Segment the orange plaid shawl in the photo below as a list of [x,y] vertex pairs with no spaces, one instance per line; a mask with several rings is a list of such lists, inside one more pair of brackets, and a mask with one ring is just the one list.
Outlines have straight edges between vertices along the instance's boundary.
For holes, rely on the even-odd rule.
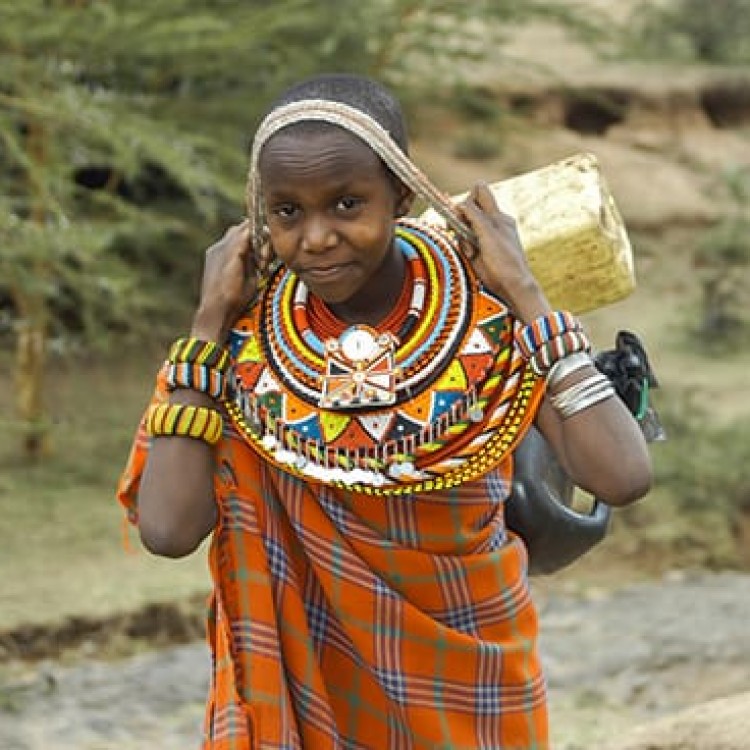
[[[537,750],[548,747],[545,686],[536,647],[537,615],[529,594],[524,545],[504,528],[503,503],[509,491],[511,460],[478,482],[430,495],[378,498],[312,485],[263,463],[227,422],[224,436],[217,447],[216,497],[220,512],[209,555],[213,582],[208,633],[213,662],[203,750],[261,750],[387,748]],[[137,521],[136,494],[149,447],[142,423],[117,491],[131,521]],[[163,371],[154,398],[166,399]]]

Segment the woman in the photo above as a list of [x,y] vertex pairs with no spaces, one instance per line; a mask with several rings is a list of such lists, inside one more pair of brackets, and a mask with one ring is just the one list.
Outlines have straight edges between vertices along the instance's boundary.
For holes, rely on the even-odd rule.
[[[301,83],[281,95],[256,133],[248,181],[249,217],[208,250],[200,301],[189,338],[174,343],[118,491],[148,550],[169,557],[190,554],[211,533],[210,562],[214,586],[208,632],[213,658],[205,748],[547,748],[548,736],[544,680],[536,648],[537,617],[529,592],[524,544],[504,527],[503,506],[512,478],[512,451],[532,423],[544,434],[571,480],[612,505],[624,505],[646,494],[651,480],[649,456],[637,425],[588,355],[588,341],[577,319],[550,306],[527,266],[512,219],[500,213],[487,187],[479,184],[459,207],[449,205],[408,159],[404,124],[398,104],[378,83],[355,76],[323,76]],[[454,231],[448,233],[406,218],[416,192],[444,213]]]

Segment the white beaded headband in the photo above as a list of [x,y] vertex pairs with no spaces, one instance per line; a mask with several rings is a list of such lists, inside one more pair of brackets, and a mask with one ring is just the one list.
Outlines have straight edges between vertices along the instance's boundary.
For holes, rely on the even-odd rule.
[[413,191],[428,202],[462,238],[476,245],[475,235],[461,218],[450,199],[433,185],[426,176],[411,160],[378,122],[360,110],[342,103],[323,99],[309,99],[293,102],[275,109],[261,122],[253,140],[247,186],[247,208],[250,221],[254,247],[259,248],[264,240],[265,213],[261,196],[261,184],[258,166],[260,153],[266,142],[281,129],[290,125],[306,121],[324,121],[341,127],[357,136],[373,150],[399,179]]

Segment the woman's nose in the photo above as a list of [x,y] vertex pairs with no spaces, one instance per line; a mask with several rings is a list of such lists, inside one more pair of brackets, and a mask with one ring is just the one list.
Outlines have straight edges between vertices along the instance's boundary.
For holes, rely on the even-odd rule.
[[305,222],[302,238],[302,249],[311,252],[319,252],[330,249],[335,246],[337,239],[336,233],[330,223],[322,217],[311,216]]

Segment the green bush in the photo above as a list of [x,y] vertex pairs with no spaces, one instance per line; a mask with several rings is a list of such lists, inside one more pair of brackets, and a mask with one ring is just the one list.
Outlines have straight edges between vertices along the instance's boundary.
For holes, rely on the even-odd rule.
[[453,92],[449,99],[454,110],[471,122],[477,122],[493,124],[499,122],[503,114],[502,108],[493,92],[483,87],[473,87],[466,84],[459,84],[454,87]]
[[744,421],[718,426],[712,423],[708,413],[710,405],[696,403],[696,398],[683,393],[666,400],[660,412],[668,437],[667,442],[658,445],[653,451],[657,484],[668,490],[676,498],[677,506],[684,514],[720,513],[730,527],[734,527],[740,514],[750,513],[750,423]]
[[701,297],[696,332],[704,341],[709,342],[711,351],[735,347],[738,340],[743,339],[745,331],[750,325],[746,317],[747,270],[750,265],[750,221],[743,219],[731,219],[723,222],[703,236],[693,257],[694,263],[701,289]]
[[750,297],[750,280],[747,273],[750,268],[750,171],[739,169],[721,175],[720,186],[726,196],[727,209],[724,219],[700,236],[693,254],[693,263],[701,291],[701,297],[698,309],[699,318],[693,330],[708,347],[710,353],[740,348],[737,343],[744,341],[750,328],[750,320],[747,316],[747,304]]
[[750,62],[750,9],[747,0],[673,0],[665,5],[648,2],[639,3],[633,14],[630,25],[632,32],[628,41],[629,48],[638,55],[661,58],[670,57],[681,59],[690,59],[713,64],[742,64]]
[[479,161],[494,158],[500,155],[502,150],[501,146],[502,136],[496,132],[484,128],[476,127],[467,130],[458,136],[453,146],[453,154],[457,157],[462,159]]

